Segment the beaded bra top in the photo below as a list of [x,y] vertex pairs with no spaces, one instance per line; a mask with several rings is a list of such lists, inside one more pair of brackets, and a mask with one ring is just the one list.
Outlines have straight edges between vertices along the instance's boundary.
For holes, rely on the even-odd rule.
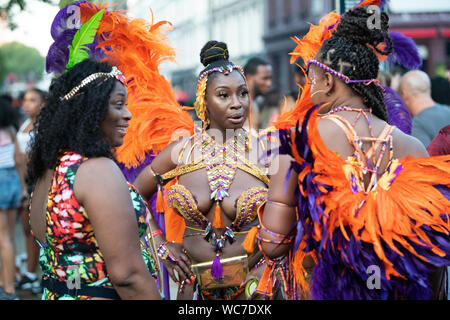
[[[258,186],[247,190],[242,193],[237,200],[237,205],[236,216],[230,227],[233,230],[239,230],[242,226],[250,223],[257,217],[257,210],[262,203],[266,201],[268,188]],[[209,222],[203,213],[199,211],[196,203],[191,193],[187,188],[180,184],[176,184],[171,187],[168,193],[169,201],[169,205],[177,210],[186,220],[194,223],[201,227],[206,228]]]

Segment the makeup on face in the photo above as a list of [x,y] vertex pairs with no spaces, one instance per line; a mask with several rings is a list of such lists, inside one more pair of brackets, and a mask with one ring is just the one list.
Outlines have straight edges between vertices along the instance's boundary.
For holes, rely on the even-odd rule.
[[208,85],[206,97],[207,109],[212,128],[213,126],[223,130],[228,129],[236,129],[242,127],[247,117],[250,100],[249,101],[248,89],[244,79],[240,72],[235,70],[227,75],[218,73]]

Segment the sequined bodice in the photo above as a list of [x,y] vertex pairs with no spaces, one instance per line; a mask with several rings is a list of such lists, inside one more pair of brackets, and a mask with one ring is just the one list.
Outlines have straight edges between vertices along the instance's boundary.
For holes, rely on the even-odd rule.
[[[200,212],[194,199],[191,192],[184,186],[180,184],[177,184],[170,187],[168,194],[169,198],[168,201],[170,206],[178,211],[179,214],[183,216],[186,220],[194,223],[202,227],[206,227],[208,221],[203,213]],[[249,189],[242,193],[237,200],[237,205],[236,216],[230,227],[236,230],[253,221],[257,215],[257,210],[262,203],[266,201],[268,188],[258,186]]]

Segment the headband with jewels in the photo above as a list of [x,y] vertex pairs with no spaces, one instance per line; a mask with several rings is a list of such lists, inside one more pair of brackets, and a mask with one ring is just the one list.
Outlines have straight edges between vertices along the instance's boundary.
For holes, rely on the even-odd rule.
[[90,75],[84,79],[83,79],[79,85],[75,87],[68,93],[64,96],[59,99],[64,100],[68,100],[75,96],[79,90],[90,83],[99,78],[104,78],[106,79],[111,78],[115,78],[119,81],[125,85],[126,85],[126,81],[125,77],[121,71],[115,66],[113,66],[111,71],[109,73],[101,72],[95,73]]
[[214,72],[220,72],[226,75],[230,73],[234,70],[239,70],[243,76],[244,74],[243,70],[239,65],[227,64],[229,65],[215,67],[205,71],[200,75],[197,82],[197,86],[196,101],[194,102],[194,106],[196,113],[198,117],[203,123],[205,127],[209,124],[209,120],[206,116],[206,105],[204,100],[205,96],[207,80],[209,75]]
[[372,83],[374,83],[379,86],[381,87],[380,81],[377,79],[371,79],[353,80],[351,79],[347,76],[339,72],[320,62],[314,59],[311,59],[307,61],[307,67],[308,69],[311,64],[313,64],[321,68],[332,75],[337,77],[344,81],[346,84],[353,83],[363,83],[364,85],[368,85]]

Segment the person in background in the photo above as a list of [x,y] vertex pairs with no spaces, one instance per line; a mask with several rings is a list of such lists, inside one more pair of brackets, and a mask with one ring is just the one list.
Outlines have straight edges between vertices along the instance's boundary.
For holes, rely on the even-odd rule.
[[431,156],[446,155],[450,154],[450,124],[440,130],[438,135],[432,140],[427,148],[427,150],[430,155]]
[[27,267],[21,279],[17,284],[17,290],[30,290],[35,294],[40,293],[40,282],[36,274],[39,256],[39,247],[31,233],[29,221],[29,200],[34,186],[25,183],[29,144],[32,137],[31,134],[37,117],[40,111],[45,104],[47,93],[37,88],[33,88],[25,91],[23,102],[23,108],[27,118],[20,127],[17,134],[15,153],[18,171],[22,186],[22,205],[21,216],[26,245],[27,263]]
[[435,77],[431,79],[431,96],[433,100],[437,103],[445,105],[450,106],[450,82],[447,78],[441,77]]
[[15,264],[14,229],[16,219],[16,212],[20,206],[21,190],[20,180],[16,168],[14,153],[17,123],[19,114],[13,108],[9,100],[4,98],[0,98],[0,257],[1,261],[0,284],[0,300],[19,300],[15,293],[14,283],[16,271]]
[[[245,77],[246,77],[249,90],[249,96],[252,102],[251,107],[252,110],[251,115],[251,120],[253,129],[259,129],[259,113],[261,109],[263,101],[268,93],[272,85],[272,66],[265,60],[258,57],[254,57],[249,59],[243,68]],[[249,127],[248,123],[248,119],[244,127],[248,128]]]
[[381,70],[379,70],[377,79],[385,86],[390,87],[391,85],[391,76],[388,72]]
[[426,148],[433,138],[438,135],[440,129],[450,124],[450,107],[435,102],[431,95],[431,83],[430,79],[426,73],[418,70],[414,70],[406,73],[401,79],[399,89],[399,93],[409,111],[413,117],[412,130],[411,135],[419,139]]
[[266,95],[266,99],[263,102],[259,115],[259,128],[264,129],[270,126],[270,121],[276,121],[280,113],[280,104],[284,99],[280,91],[276,89],[274,91],[273,89]]
[[408,70],[403,67],[404,66],[399,65],[395,65],[390,72],[390,86],[394,91],[398,92],[399,90],[400,81],[402,77]]

